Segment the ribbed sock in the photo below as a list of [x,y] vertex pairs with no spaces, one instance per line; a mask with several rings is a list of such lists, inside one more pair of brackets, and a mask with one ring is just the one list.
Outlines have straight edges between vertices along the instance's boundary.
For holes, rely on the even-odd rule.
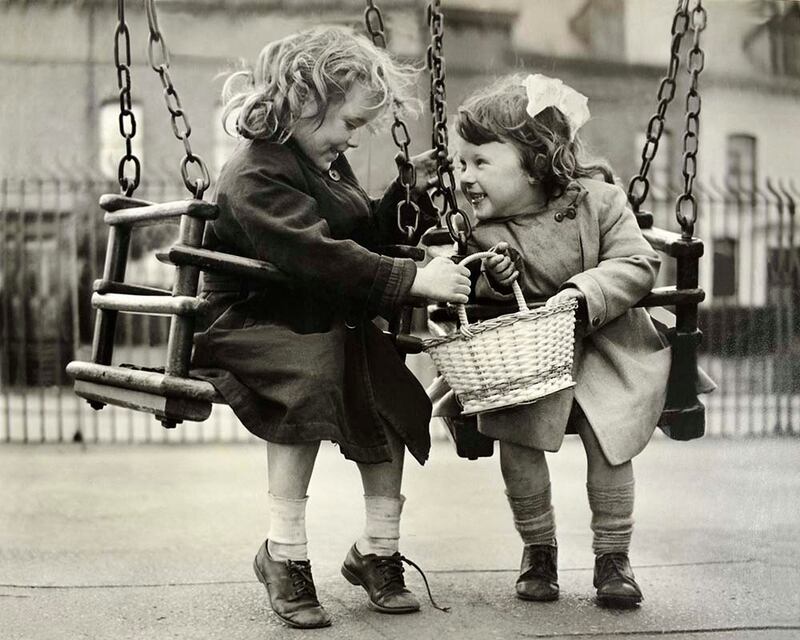
[[587,483],[587,493],[592,514],[591,527],[594,534],[593,543],[593,549],[596,556],[614,552],[628,553],[633,529],[634,480],[627,484],[616,486],[593,486]]
[[393,554],[399,550],[400,520],[405,497],[401,495],[397,498],[365,495],[365,527],[363,535],[356,541],[356,547],[361,554],[375,554],[381,556],[387,556]]
[[542,492],[528,496],[515,496],[507,495],[514,519],[514,524],[525,545],[555,545],[555,522],[554,513],[551,502],[551,491],[549,483]]
[[269,506],[270,524],[268,536],[268,551],[273,560],[308,560],[305,514],[307,498],[297,499],[277,497],[269,493]]

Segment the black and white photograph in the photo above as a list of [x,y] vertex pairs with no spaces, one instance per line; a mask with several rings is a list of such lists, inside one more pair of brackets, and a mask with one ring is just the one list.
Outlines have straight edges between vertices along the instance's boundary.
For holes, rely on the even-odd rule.
[[791,640],[800,630],[800,0],[0,0],[0,640],[498,639]]

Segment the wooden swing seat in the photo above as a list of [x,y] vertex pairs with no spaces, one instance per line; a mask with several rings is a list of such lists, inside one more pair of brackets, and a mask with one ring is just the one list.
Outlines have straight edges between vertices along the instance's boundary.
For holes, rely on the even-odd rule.
[[[156,203],[115,194],[105,194],[99,200],[109,232],[103,278],[95,281],[91,303],[97,312],[91,362],[73,361],[67,365],[67,373],[75,380],[74,391],[96,409],[113,405],[153,414],[165,427],[172,428],[184,420],[203,421],[209,417],[213,403],[225,403],[211,383],[189,377],[194,322],[208,309],[208,303],[197,296],[200,271],[230,275],[249,281],[290,284],[291,280],[285,273],[270,263],[205,249],[200,246],[205,222],[216,218],[218,210],[215,204],[199,200]],[[111,364],[116,320],[119,313],[171,316],[166,365],[161,369]],[[131,231],[136,228],[165,223],[180,223],[180,235],[177,243],[156,256],[159,260],[177,267],[172,291],[124,282]],[[401,354],[421,353],[422,340],[407,334],[387,332]],[[424,250],[411,246],[394,245],[381,248],[382,254],[419,260],[425,257]]]

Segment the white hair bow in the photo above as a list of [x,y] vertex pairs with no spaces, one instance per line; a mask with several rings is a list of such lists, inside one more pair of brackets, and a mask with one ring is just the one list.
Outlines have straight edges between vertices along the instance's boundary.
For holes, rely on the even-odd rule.
[[590,113],[587,105],[588,101],[587,97],[568,86],[558,79],[549,77],[539,74],[529,74],[522,83],[526,89],[528,99],[527,112],[532,118],[548,107],[555,107],[565,115],[570,127],[570,140],[573,140],[577,132],[590,118]]

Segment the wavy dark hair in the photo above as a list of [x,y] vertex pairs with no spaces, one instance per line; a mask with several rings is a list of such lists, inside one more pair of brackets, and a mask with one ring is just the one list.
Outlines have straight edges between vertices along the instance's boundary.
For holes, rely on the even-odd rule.
[[500,78],[490,85],[473,92],[461,105],[454,120],[455,131],[463,140],[476,145],[497,142],[512,144],[519,153],[523,169],[542,185],[548,201],[563,194],[570,183],[579,178],[594,178],[600,176],[607,182],[613,183],[613,173],[608,163],[602,159],[587,158],[583,145],[577,134],[571,140],[569,124],[563,113],[555,107],[548,107],[532,118],[527,112],[528,96],[523,84],[526,74],[515,74]]
[[390,106],[395,105],[401,113],[417,114],[419,102],[414,95],[419,68],[395,60],[385,50],[377,48],[366,38],[344,27],[323,26],[302,31],[264,46],[253,70],[246,69],[232,73],[225,82],[222,93],[224,106],[222,120],[225,128],[231,114],[236,114],[236,133],[245,138],[284,142],[289,138],[306,105],[311,101],[318,106],[315,118],[320,125],[329,105],[343,101],[347,92],[356,84],[362,85],[369,93],[372,108],[377,111],[376,124],[380,122]]

